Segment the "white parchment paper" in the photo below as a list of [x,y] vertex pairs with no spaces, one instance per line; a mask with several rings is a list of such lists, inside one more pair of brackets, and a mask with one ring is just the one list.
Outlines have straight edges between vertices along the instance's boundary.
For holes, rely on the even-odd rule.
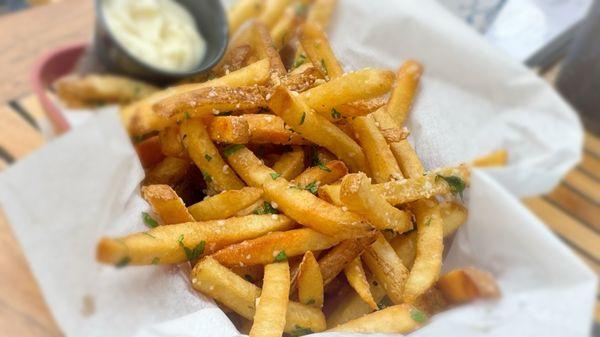
[[[491,271],[499,280],[504,296],[498,301],[473,303],[435,316],[430,324],[411,335],[418,336],[589,336],[597,279],[591,271],[516,199],[514,195],[529,195],[547,191],[578,161],[581,149],[582,131],[576,116],[550,88],[534,75],[500,55],[460,22],[433,2],[392,0],[342,0],[330,28],[334,49],[349,70],[367,66],[397,67],[407,57],[421,60],[426,70],[420,94],[409,124],[417,150],[429,168],[471,160],[473,156],[501,147],[509,149],[511,159],[509,167],[474,173],[469,198],[470,217],[467,224],[461,228],[445,262],[444,269],[472,265]],[[138,184],[143,178],[143,171],[114,111],[107,110],[0,174],[0,202],[26,255],[54,317],[67,336],[156,337],[205,336],[232,337],[238,335],[236,329],[211,301],[190,288],[185,267],[132,267],[118,270],[95,262],[95,244],[101,235],[116,235],[145,230],[139,212],[148,208],[139,196]]]

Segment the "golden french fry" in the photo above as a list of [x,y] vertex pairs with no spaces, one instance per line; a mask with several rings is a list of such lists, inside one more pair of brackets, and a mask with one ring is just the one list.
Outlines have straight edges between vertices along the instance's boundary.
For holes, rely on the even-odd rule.
[[347,73],[330,81],[301,93],[300,95],[307,105],[329,119],[334,120],[338,118],[334,109],[348,103],[365,99],[375,98],[388,92],[392,87],[394,75],[388,70],[367,68],[358,71]]
[[239,44],[241,45],[231,46],[219,63],[211,70],[211,74],[217,77],[220,77],[234,71],[241,69],[245,65],[247,61],[250,57],[252,53],[252,47],[248,44]]
[[370,306],[372,310],[378,310],[377,304],[373,298],[370,290],[370,286],[361,262],[360,257],[357,257],[344,268],[344,272],[348,282],[361,298]]
[[298,297],[300,303],[313,306],[319,308],[323,306],[324,295],[323,280],[320,269],[315,257],[311,251],[307,251],[304,255],[302,261],[299,266],[297,277]]
[[259,20],[263,22],[268,28],[272,28],[278,20],[284,13],[285,9],[294,1],[291,0],[267,0],[265,3],[264,9],[259,18]]
[[324,32],[317,23],[307,22],[300,26],[298,38],[304,52],[315,66],[320,70],[323,76],[327,79],[331,79],[339,77],[344,73],[332,50],[328,40]]
[[364,154],[362,150],[358,144],[325,118],[314,112],[298,97],[293,96],[287,89],[280,86],[275,89],[268,103],[269,107],[297,132],[306,139],[326,148],[347,164],[352,171],[359,171],[368,172],[367,166]]
[[365,217],[376,228],[382,230],[390,230],[397,233],[402,233],[412,229],[412,223],[410,215],[406,212],[398,209],[388,203],[385,198],[376,192],[370,183],[370,179],[363,173],[347,174],[342,180],[340,194],[340,201],[351,210]]
[[250,142],[250,131],[248,123],[242,116],[223,116],[221,117],[217,117],[211,120],[208,126],[208,131],[211,139],[215,142],[233,144],[245,144]]
[[415,201],[411,206],[417,222],[417,231],[416,254],[409,276],[406,282],[403,296],[405,303],[411,303],[415,302],[417,298],[426,292],[437,280],[441,271],[443,247],[443,221],[439,209],[439,205],[435,199],[424,200]]
[[403,178],[400,168],[383,135],[378,128],[374,119],[369,116],[360,116],[350,121],[352,126],[358,137],[359,143],[363,149],[373,178],[376,183],[383,183],[391,180],[395,180]]
[[387,106],[387,111],[395,121],[398,126],[402,126],[404,125],[413,102],[416,90],[423,70],[421,65],[419,62],[412,60],[407,60],[400,68],[397,73],[396,85],[389,99]]
[[157,92],[141,100],[124,107],[121,111],[121,118],[123,123],[131,136],[141,136],[156,131],[158,131],[168,126],[175,124],[175,120],[163,117],[155,113],[153,109],[154,104],[167,98],[202,88],[223,86],[232,87],[241,87],[264,83],[270,79],[270,65],[269,60],[263,59],[238,70],[230,73],[222,77],[201,83],[184,84],[165,89]]
[[144,82],[121,76],[104,74],[90,74],[82,76],[76,75],[70,75],[59,79],[55,84],[57,95],[70,107],[94,106],[104,103],[128,103],[145,97],[157,91],[158,88]]
[[190,166],[190,162],[189,159],[185,159],[174,157],[166,157],[159,163],[146,172],[145,184],[164,184],[171,185],[180,181],[186,174]]
[[150,203],[155,213],[159,215],[165,225],[196,221],[188,211],[183,201],[169,185],[156,185],[143,186],[141,190],[142,195],[146,201]]
[[340,206],[344,204],[343,203],[340,198],[340,194],[341,188],[339,184],[332,185],[323,185],[319,187],[318,192],[318,197],[332,204]]
[[303,145],[308,143],[299,134],[295,133],[285,126],[283,120],[277,116],[266,114],[249,114],[240,116],[222,116],[214,118],[209,125],[209,132],[212,140],[222,143],[241,144],[251,143],[258,144],[269,143],[267,144],[297,145]]
[[171,126],[164,129],[159,132],[159,137],[161,145],[161,151],[165,156],[184,157],[186,153],[185,149],[179,135],[179,126]]
[[391,150],[397,160],[404,175],[409,178],[416,178],[422,176],[424,172],[423,166],[414,149],[407,139],[405,139],[398,142],[390,144]]
[[272,168],[284,178],[289,180],[299,175],[304,169],[304,152],[302,148],[298,147],[294,147],[292,151],[284,153],[275,163]]
[[307,16],[307,22],[318,24],[322,29],[326,29],[329,24],[332,15],[337,3],[337,0],[315,0],[309,10]]
[[255,265],[253,266],[246,266],[242,267],[238,266],[230,267],[229,269],[241,277],[250,282],[255,283],[263,279],[264,273],[264,265]]
[[[274,262],[286,260],[289,257],[301,255],[310,250],[319,250],[328,248],[334,245],[339,241],[308,228],[303,228],[282,232],[273,232],[260,237],[237,244],[229,246],[220,250],[212,255],[215,260],[226,266],[247,266],[261,264],[266,265]],[[269,216],[275,219],[286,216],[274,214]]]
[[408,271],[392,247],[379,232],[376,241],[366,249],[362,256],[363,260],[371,271],[379,283],[382,283],[386,293],[393,303],[399,304],[404,302],[403,297],[404,285],[408,276]]
[[315,86],[318,80],[323,80],[320,71],[316,67],[309,64],[301,64],[286,76],[281,79],[281,84],[290,90],[290,91],[301,92],[305,91]]
[[[195,289],[208,296],[215,299],[245,318],[250,319],[254,318],[256,301],[260,297],[261,289],[228,269],[220,264],[209,256],[204,258],[197,263],[191,273],[192,285]],[[297,331],[308,330],[312,332],[324,331],[326,327],[325,318],[321,310],[292,301],[289,301],[287,309],[285,331],[289,333],[293,333]]]
[[191,222],[153,228],[146,232],[132,234],[125,237],[116,239],[110,238],[102,238],[97,247],[97,260],[103,263],[122,265],[128,264],[139,265],[180,263],[200,257],[203,253],[208,254],[229,245],[261,236],[273,231],[292,229],[294,223],[291,219],[283,215],[273,218],[269,215],[247,215],[249,216],[202,222]]
[[437,284],[446,299],[452,303],[462,303],[482,298],[498,298],[501,294],[498,286],[492,275],[486,272],[471,267],[461,269],[454,270],[440,277]]
[[406,128],[402,128],[396,124],[396,123],[387,112],[385,108],[379,108],[370,115],[376,122],[376,125],[379,129],[381,133],[384,137],[387,143],[390,145],[394,143],[399,142],[407,138],[409,133]]
[[[265,24],[260,21],[254,22],[253,32],[254,44],[258,58],[266,58],[270,61],[271,83],[273,85],[278,84],[279,78],[283,77],[287,72],[276,47],[270,34],[269,29]],[[277,77],[274,80],[273,76]]]
[[349,263],[352,261],[362,253],[368,245],[372,244],[376,237],[372,234],[356,239],[351,239],[343,241],[328,252],[319,261],[319,265],[324,282],[325,285],[329,284],[344,268]]
[[296,176],[292,182],[303,188],[308,189],[315,195],[318,188],[321,184],[327,184],[335,182],[347,174],[348,170],[345,164],[339,160],[334,160],[326,163],[325,164],[321,163],[317,166],[310,167],[303,171],[300,175]]
[[473,160],[472,165],[476,167],[485,167],[504,166],[508,163],[508,153],[506,149],[500,149],[483,156],[481,156]]
[[243,182],[239,179],[222,158],[218,150],[212,142],[204,125],[200,119],[190,119],[185,121],[181,124],[180,131],[182,140],[190,156],[196,165],[202,172],[205,180],[209,188],[209,192],[215,193],[220,192],[225,190],[240,189],[244,186]]
[[240,26],[248,20],[259,16],[263,9],[263,0],[240,0],[230,8],[227,13],[227,16],[229,24],[229,35],[232,36],[234,35]]
[[188,207],[188,211],[196,220],[201,221],[221,219],[225,219],[235,215],[240,211],[254,204],[261,198],[263,193],[262,189],[251,187],[245,187],[239,190],[228,190],[216,195],[207,198],[195,204]]
[[294,32],[300,22],[301,18],[297,15],[294,4],[290,4],[285,10],[283,14],[273,26],[270,31],[270,34],[274,45],[277,50],[281,50],[294,36],[295,34]]
[[413,304],[415,307],[429,315],[433,315],[440,312],[445,311],[448,307],[448,303],[440,289],[435,286],[430,288],[427,292],[420,296]]
[[275,171],[265,165],[259,158],[254,155],[254,153],[244,146],[240,145],[235,147],[230,147],[230,151],[225,155],[228,162],[234,170],[249,186],[256,187],[261,187],[267,181],[277,175]]
[[[336,326],[371,313],[373,310],[356,292],[352,292],[345,296],[339,299],[332,311],[327,314],[327,324],[328,328],[332,328]],[[381,284],[374,280],[372,276],[368,276],[370,287],[370,291],[374,300],[377,304],[378,309],[383,309],[391,304]]]
[[383,309],[334,327],[334,328],[327,331],[336,332],[376,333],[408,333],[420,327],[427,319],[426,314],[411,305],[405,304],[400,304]]
[[263,288],[261,292],[254,316],[254,321],[248,337],[279,337],[283,334],[286,322],[286,315],[288,308],[290,284],[290,279],[289,266],[287,261],[283,261],[266,265],[264,273]]
[[465,207],[460,204],[456,202],[445,202],[440,204],[440,213],[442,217],[443,221],[443,228],[444,238],[454,233],[467,219],[468,211]]
[[398,256],[401,260],[403,265],[407,267],[410,270],[412,267],[415,259],[416,253],[416,248],[417,232],[414,230],[407,233],[397,236],[391,240],[389,242],[392,247]]
[[[259,198],[258,200],[249,206],[243,209],[242,209],[235,214],[235,216],[242,216],[252,214],[269,214],[266,212],[261,212],[261,210],[264,211],[266,203],[263,198]],[[270,207],[270,202],[269,205]]]

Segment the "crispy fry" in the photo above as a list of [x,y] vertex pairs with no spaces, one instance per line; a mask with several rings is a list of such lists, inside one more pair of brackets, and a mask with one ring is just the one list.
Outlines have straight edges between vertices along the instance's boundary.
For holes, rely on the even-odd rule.
[[421,65],[419,62],[412,60],[407,60],[400,68],[397,73],[397,78],[395,87],[391,95],[387,105],[387,110],[390,115],[395,121],[398,126],[403,126],[405,123],[412,104],[414,99],[416,90],[423,70]]
[[162,153],[166,156],[183,157],[187,154],[180,138],[178,126],[171,126],[164,129],[159,132],[159,137],[161,145],[161,149]]
[[274,25],[270,30],[270,34],[275,47],[277,50],[281,50],[294,36],[294,32],[300,22],[300,18],[295,11],[294,4],[290,4],[285,10],[283,14]]
[[[328,248],[334,245],[339,241],[308,228],[303,228],[282,232],[276,232],[270,233],[258,238],[230,246],[222,249],[212,255],[215,260],[226,266],[235,266],[233,265],[246,266],[261,264],[266,265],[275,261],[280,261],[295,256],[301,255],[310,250],[319,250]],[[277,219],[283,216],[275,214],[269,216]]]
[[347,164],[352,171],[359,171],[368,172],[367,166],[364,154],[362,150],[358,144],[325,118],[314,112],[298,97],[293,96],[287,89],[280,86],[275,89],[271,98],[268,103],[270,108],[277,114],[292,128],[306,139],[326,148]]
[[369,235],[356,239],[351,239],[343,241],[338,245],[329,251],[319,260],[319,264],[324,282],[327,285],[343,270],[346,265],[352,261],[362,253],[368,245],[372,244],[375,239],[375,235]]
[[298,147],[294,147],[292,151],[284,153],[275,163],[273,166],[273,170],[280,174],[285,179],[289,180],[299,175],[304,169],[304,152],[302,148]]
[[135,143],[135,149],[141,164],[145,168],[147,168],[157,164],[164,159],[164,155],[160,150],[160,140],[158,136],[151,136],[139,142]]
[[323,292],[323,280],[320,269],[315,257],[311,251],[307,251],[304,255],[301,263],[300,263],[297,277],[298,297],[300,303],[313,306],[319,308],[323,306],[324,295]]
[[344,272],[348,282],[361,298],[370,306],[372,310],[377,310],[378,308],[376,303],[372,295],[370,290],[370,286],[365,274],[360,257],[357,257],[344,268]]
[[260,15],[263,8],[263,0],[240,0],[235,4],[228,10],[227,14],[229,25],[229,35],[233,36],[241,25],[248,20],[252,18],[256,17]]
[[341,161],[337,160],[333,160],[324,164],[322,163],[317,166],[310,167],[305,170],[292,181],[294,183],[303,188],[307,188],[308,185],[313,184],[315,189],[319,187],[322,184],[332,183],[338,180],[347,174],[348,170],[345,164]]
[[476,167],[485,167],[504,166],[508,163],[508,153],[506,149],[500,149],[483,156],[481,156],[473,160],[472,165]]
[[400,165],[403,175],[410,178],[416,178],[422,176],[424,172],[423,166],[414,149],[407,139],[406,139],[390,144],[390,147],[396,159]]
[[290,0],[266,0],[265,4],[264,9],[259,18],[259,20],[263,22],[268,28],[272,28],[281,16],[283,15],[286,8],[289,5],[294,1]]
[[[262,290],[220,264],[209,256],[202,259],[194,268],[191,273],[192,282],[192,286],[197,290],[204,294],[213,298],[247,319],[253,319],[255,312],[255,304]],[[325,317],[319,309],[311,307],[292,301],[289,301],[287,309],[285,331],[291,333],[299,329],[298,327],[316,332],[325,330]]]
[[385,106],[386,102],[384,96],[380,96],[374,98],[352,102],[339,106],[336,108],[341,115],[346,116],[363,116],[373,112],[382,107]]
[[247,120],[241,116],[223,116],[221,117],[217,117],[213,119],[208,126],[208,131],[211,139],[215,142],[233,144],[245,144],[250,142],[250,129]]
[[223,116],[214,118],[209,125],[209,131],[211,138],[215,141],[223,143],[240,144],[252,143],[257,144],[269,143],[270,144],[295,145],[302,145],[308,143],[300,135],[285,127],[283,120],[277,116],[266,114],[249,114],[240,116]]
[[413,230],[407,233],[397,236],[391,240],[389,242],[392,247],[402,262],[409,270],[412,269],[416,254],[416,250],[417,232]]
[[443,221],[443,228],[444,238],[454,233],[467,219],[468,211],[465,207],[460,204],[456,202],[445,202],[440,204],[440,213],[442,217]]
[[376,126],[377,125],[381,133],[384,137],[388,144],[392,145],[391,144],[402,141],[408,137],[408,129],[399,127],[396,123],[387,112],[385,108],[379,108],[371,114],[371,117],[377,122]]
[[309,10],[307,16],[307,22],[317,24],[323,29],[327,28],[329,24],[332,15],[337,3],[337,0],[315,0],[313,4]]
[[370,183],[370,179],[363,173],[349,174],[344,177],[341,182],[340,201],[351,210],[367,218],[374,227],[380,230],[390,230],[397,233],[402,233],[412,229],[412,222],[409,214],[390,205],[383,196],[375,192]]
[[263,287],[256,309],[254,316],[254,321],[248,337],[280,337],[284,331],[289,299],[290,281],[289,265],[287,261],[273,263],[265,266]]
[[394,304],[404,303],[403,299],[404,285],[408,276],[408,271],[387,240],[378,232],[376,241],[363,252],[362,258],[377,280],[382,284],[387,294]]
[[411,303],[415,302],[417,298],[426,292],[437,280],[441,271],[443,247],[443,223],[438,204],[436,200],[431,199],[427,200],[419,200],[411,204],[417,223],[417,233],[416,254],[413,265],[406,283],[403,298],[406,303]]
[[275,171],[265,165],[259,158],[254,155],[254,153],[244,146],[238,146],[240,147],[231,148],[232,151],[225,156],[228,162],[235,171],[249,186],[260,187],[268,180],[272,178],[271,174],[276,175]]
[[222,158],[218,150],[212,142],[201,120],[195,119],[190,119],[181,124],[180,134],[184,144],[190,156],[196,165],[202,172],[210,192],[214,193],[226,190],[237,189],[244,187],[243,183],[228,166]]
[[196,221],[187,210],[183,201],[169,185],[149,185],[142,187],[141,192],[145,200],[150,203],[155,213],[159,215],[165,225]]
[[287,72],[279,54],[277,48],[272,39],[269,30],[262,22],[258,21],[254,23],[253,32],[254,44],[256,49],[256,53],[259,58],[268,58],[270,65],[271,83],[273,85],[279,84],[279,78],[283,77]]
[[229,73],[240,69],[245,65],[251,54],[253,50],[252,46],[249,44],[241,44],[239,45],[231,46],[219,63],[211,70],[211,74],[217,77],[220,77]]
[[481,298],[498,298],[501,294],[498,286],[492,275],[486,272],[471,267],[461,269],[454,270],[442,276],[438,282],[438,286],[447,300],[452,303],[461,303],[470,301]]
[[448,307],[448,303],[443,294],[439,288],[435,286],[433,286],[425,293],[417,299],[413,305],[420,310],[428,314],[429,315],[433,315],[442,311],[446,310]]
[[289,89],[291,91],[302,92],[314,87],[317,83],[317,80],[323,79],[322,78],[320,71],[315,67],[309,64],[305,64],[296,68],[286,76],[282,78],[282,85]]
[[253,266],[246,266],[242,267],[238,266],[230,267],[229,269],[246,280],[250,282],[255,283],[262,280],[264,275],[264,265],[255,265]]
[[163,184],[172,185],[180,181],[186,174],[190,166],[190,160],[174,157],[166,157],[166,158],[146,172],[145,184]]
[[190,259],[190,251],[196,250],[196,259],[202,253],[209,254],[223,247],[249,239],[259,237],[273,231],[291,229],[294,222],[289,218],[283,215],[273,218],[269,215],[247,215],[249,216],[202,222],[191,222],[153,228],[146,232],[132,234],[119,239],[107,238],[102,238],[97,248],[97,259],[101,262],[110,264],[129,263],[135,265],[182,263]]
[[216,195],[206,198],[202,201],[188,207],[188,210],[196,220],[201,221],[223,219],[225,219],[235,215],[241,210],[255,204],[261,197],[263,193],[262,189],[251,187],[245,187],[239,190],[228,190]]
[[425,322],[427,318],[425,314],[411,305],[405,304],[400,304],[383,309],[353,320],[343,324],[339,325],[327,331],[336,332],[378,333],[408,333],[418,328]]
[[344,73],[332,50],[328,40],[323,30],[322,30],[317,23],[307,22],[300,26],[298,38],[306,55],[310,59],[314,66],[318,67],[322,74],[327,79],[331,79],[339,77]]

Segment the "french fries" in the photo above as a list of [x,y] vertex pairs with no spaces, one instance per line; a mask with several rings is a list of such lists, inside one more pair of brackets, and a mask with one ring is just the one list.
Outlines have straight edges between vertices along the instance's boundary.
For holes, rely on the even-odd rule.
[[284,331],[289,300],[290,280],[289,266],[287,261],[283,261],[266,265],[264,273],[263,288],[261,292],[254,316],[254,321],[248,337],[280,337]]
[[508,163],[508,153],[505,149],[501,149],[492,152],[488,154],[477,158],[473,160],[472,165],[476,167],[485,167],[504,166]]
[[239,0],[235,5],[231,7],[227,13],[228,20],[229,26],[229,35],[233,36],[241,25],[248,20],[255,17],[259,16],[263,8],[263,0]]
[[297,277],[298,297],[300,303],[320,308],[323,306],[324,297],[323,288],[324,287],[323,280],[319,266],[312,252],[308,250],[304,255],[301,263],[300,263]]
[[159,136],[161,147],[162,153],[166,156],[183,157],[186,155],[184,146],[180,138],[178,126],[172,126],[164,129],[159,132]]
[[358,257],[344,267],[344,272],[349,284],[351,285],[363,301],[364,301],[369,305],[372,310],[377,310],[378,308],[377,304],[373,298],[370,290],[370,286],[363,268],[362,263],[359,257]]
[[239,116],[223,116],[214,118],[209,125],[209,133],[212,140],[220,143],[239,144],[245,144],[249,143],[260,144],[304,145],[308,143],[302,137],[285,126],[283,120],[277,116],[266,114],[250,114]]
[[273,42],[274,46],[276,50],[281,50],[294,36],[293,32],[300,22],[300,19],[297,15],[293,4],[286,8],[283,14],[273,26],[270,31],[271,38]]
[[404,63],[397,72],[397,80],[396,85],[391,95],[387,106],[387,110],[398,126],[403,126],[408,116],[409,111],[414,99],[416,90],[422,73],[422,67],[420,63],[413,60],[409,60]]
[[347,174],[348,170],[345,164],[341,161],[337,160],[333,160],[324,164],[320,163],[319,165],[308,168],[299,175],[294,178],[292,182],[305,189],[309,189],[314,194],[316,194],[318,187],[323,184],[333,183]]
[[444,237],[447,237],[454,233],[462,224],[466,222],[468,214],[467,208],[456,202],[445,202],[440,204],[440,214],[443,220],[443,233]]
[[272,28],[280,17],[282,16],[285,10],[293,1],[291,0],[267,0],[265,3],[264,9],[259,18],[259,20],[265,24],[268,28]]
[[300,33],[298,37],[299,40],[304,52],[315,66],[320,70],[324,78],[331,79],[339,77],[344,73],[342,68],[335,57],[324,32],[319,27],[317,23],[306,22],[300,28]]
[[97,258],[100,262],[109,264],[122,265],[130,264],[135,265],[166,264],[180,263],[197,258],[204,254],[209,254],[222,248],[242,241],[259,237],[271,232],[292,229],[294,222],[282,214],[274,218],[269,215],[249,215],[242,217],[234,217],[223,220],[216,220],[201,222],[190,222],[152,228],[148,231],[129,235],[122,238],[102,238],[97,247]]
[[445,299],[454,304],[460,303],[482,298],[498,298],[501,294],[498,286],[492,275],[486,272],[473,268],[465,268],[451,271],[439,278],[438,285]]
[[345,267],[347,265],[362,253],[375,239],[375,235],[371,234],[372,235],[365,236],[358,239],[351,239],[343,241],[332,249],[324,256],[319,261],[319,265],[323,279],[325,285],[329,284]]
[[182,179],[186,174],[191,164],[189,160],[176,157],[165,157],[162,161],[150,169],[146,174],[145,184],[162,184],[173,185]]
[[321,28],[325,29],[329,24],[332,15],[338,0],[315,0],[308,12],[307,18],[307,22],[318,24]]
[[147,202],[149,202],[156,214],[158,214],[164,223],[168,225],[186,222],[194,222],[195,220],[186,208],[184,203],[182,200],[170,186],[166,185],[149,185],[142,187],[141,191],[142,195]]
[[275,163],[273,166],[273,170],[280,174],[284,179],[290,180],[295,177],[299,175],[304,169],[304,151],[299,147],[294,147],[292,151],[284,153]]
[[414,307],[407,304],[401,304],[386,308],[337,326],[327,331],[334,332],[376,333],[408,333],[416,329],[426,322],[427,316],[422,312]]
[[261,199],[263,193],[262,189],[251,187],[245,187],[238,190],[228,190],[216,195],[208,197],[205,199],[195,204],[188,207],[189,213],[198,221],[202,221],[224,219],[234,216],[240,211],[254,204]]

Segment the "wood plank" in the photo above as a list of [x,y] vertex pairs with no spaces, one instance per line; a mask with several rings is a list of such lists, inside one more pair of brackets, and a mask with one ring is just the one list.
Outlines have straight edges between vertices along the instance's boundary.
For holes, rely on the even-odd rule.
[[31,94],[23,97],[17,100],[18,104],[30,115],[40,124],[40,121],[47,119],[46,113],[35,94]]
[[522,201],[544,222],[574,248],[584,255],[586,255],[596,263],[600,262],[600,245],[597,244],[600,242],[600,236],[587,227],[541,198],[529,198]]
[[595,231],[600,234],[600,205],[591,203],[589,199],[586,198],[574,190],[568,187],[568,185],[561,184],[552,192],[548,195],[548,199],[554,202],[567,213],[578,220],[584,223]]
[[588,132],[586,132],[584,137],[585,149],[586,149],[595,155],[595,156],[600,157],[600,138],[599,138]]
[[571,170],[565,177],[564,181],[568,184],[573,188],[579,191],[587,197],[591,199],[593,203],[597,204],[600,203],[600,183],[592,178],[581,171],[577,170]]
[[589,151],[584,151],[581,163],[579,164],[579,168],[589,175],[594,177],[600,180],[600,157],[595,157]]
[[23,157],[35,149],[36,149],[45,143],[43,136],[34,128],[14,112],[7,106],[0,106],[0,145],[14,157],[19,158]]

